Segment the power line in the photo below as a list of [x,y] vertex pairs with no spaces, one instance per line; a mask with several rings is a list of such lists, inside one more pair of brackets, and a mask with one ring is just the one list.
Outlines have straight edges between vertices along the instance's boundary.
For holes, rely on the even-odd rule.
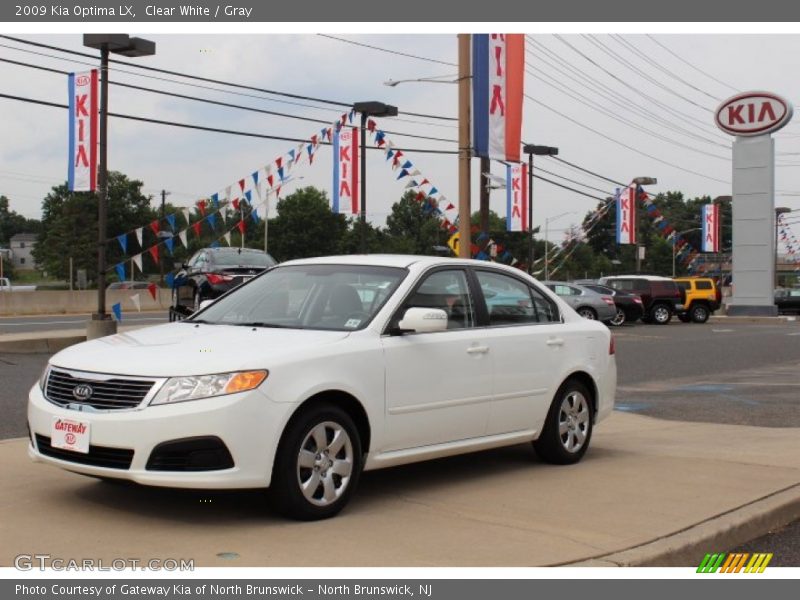
[[651,34],[646,34],[649,39],[683,63],[717,83],[735,92],[740,91],[739,89],[716,78],[680,56],[668,47],[658,40]]
[[[351,107],[352,103],[298,94],[216,79],[136,63],[132,63],[116,59],[109,59],[109,62],[148,71],[186,78],[213,84],[226,86],[296,99],[343,107]],[[95,55],[46,44],[6,35],[0,35],[1,38],[24,44],[93,59],[98,59]],[[412,116],[434,119],[457,121],[455,117],[408,112],[403,113]]]
[[[655,124],[695,140],[718,146],[725,146],[721,142],[702,135],[692,130],[683,127],[666,119],[660,115],[634,103],[623,96],[622,97],[611,88],[587,75],[582,71],[568,64],[573,73],[566,71],[559,66],[547,61],[544,57],[530,49],[525,49],[528,54],[559,74],[559,79],[565,77],[588,89],[591,94],[597,95],[627,111],[631,111]],[[529,68],[536,69],[533,65],[529,64]],[[572,74],[575,72],[581,73],[577,76]],[[568,86],[560,81],[560,85]],[[550,78],[557,79],[549,74]]]
[[[138,116],[109,112],[109,116],[135,121],[217,133],[297,143],[309,143],[308,138],[297,138],[218,128]],[[67,109],[68,105],[13,95],[0,93],[0,98],[57,108]],[[459,154],[456,150],[445,150],[410,148],[395,148],[404,152],[438,154]],[[367,149],[374,150],[383,150],[368,145]],[[330,145],[330,142],[319,142],[323,145]]]
[[653,67],[670,77],[682,83],[686,86],[700,93],[717,102],[719,102],[723,99],[714,95],[684,79],[654,60],[641,50],[624,36],[617,34],[611,34],[611,38],[628,49],[633,54]]
[[570,166],[570,167],[574,168],[598,178],[620,186],[625,186],[628,184],[614,180],[602,175],[589,170],[582,167],[557,156],[547,156],[546,158],[552,159]]
[[[258,108],[176,93],[163,90],[116,81],[109,80],[109,84],[145,92],[214,105],[292,119],[321,124],[329,125],[331,120],[325,120]],[[70,72],[0,57],[0,61],[11,64],[58,74],[65,75]],[[386,130],[385,132],[389,134],[427,140],[444,142],[457,143],[456,139],[443,138]]]
[[[634,123],[603,107],[561,83],[552,83],[532,73],[530,69],[526,69],[527,73],[535,77],[541,81],[582,104],[594,110],[627,126],[666,142],[677,146],[687,150],[725,161],[730,160],[726,157],[722,156],[696,148],[678,141],[647,128]],[[535,69],[541,73],[543,73],[535,67],[530,68]],[[565,87],[569,91],[563,91]]]
[[622,142],[576,120],[555,109],[533,97],[528,94],[523,94],[526,98],[534,102],[556,114],[583,128],[588,130],[605,139],[643,156],[644,156],[661,163],[688,173],[721,183],[730,185],[729,181],[719,179],[675,164],[644,152],[634,148],[629,144]]
[[[537,50],[536,56],[551,68],[555,69],[563,74],[557,67],[547,61],[539,53],[545,53],[550,60],[554,61],[577,76],[581,84],[588,88],[590,81],[593,86],[606,92],[615,98],[614,102],[618,104],[622,102],[635,112],[643,112],[659,122],[680,129],[689,135],[698,136],[692,132],[646,108],[638,105],[618,90],[604,83],[581,68],[576,66],[548,47],[529,35],[525,37]],[[606,71],[610,76],[641,97],[648,101],[648,105],[668,113],[670,119],[678,119],[682,122],[689,120],[694,122],[693,127],[703,130],[707,134],[715,137],[718,141],[727,139],[720,135],[718,130],[712,127],[707,123],[671,107],[658,99],[628,84],[611,73]],[[528,51],[533,53],[532,49]],[[707,140],[710,138],[701,138]]]
[[454,63],[407,53],[401,52],[347,39],[335,36],[324,34],[316,34],[320,37],[329,39],[369,49],[417,60],[449,66],[458,67],[457,63]]

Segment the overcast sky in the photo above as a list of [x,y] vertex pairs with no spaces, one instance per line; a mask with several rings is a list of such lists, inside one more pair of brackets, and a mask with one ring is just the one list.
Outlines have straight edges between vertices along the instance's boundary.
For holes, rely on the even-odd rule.
[[[529,44],[525,92],[541,103],[525,100],[523,134],[524,141],[560,147],[560,157],[620,182],[642,175],[659,178],[653,191],[682,190],[687,197],[730,194],[730,138],[715,128],[712,115],[719,101],[738,91],[760,89],[778,92],[794,102],[800,97],[800,80],[796,75],[800,35],[658,35],[655,39],[684,60],[720,81],[709,78],[645,35],[608,36],[536,35]],[[405,112],[456,116],[457,86],[438,83],[407,83],[393,88],[383,85],[384,80],[455,75],[456,67],[375,51],[312,35],[195,35],[147,36],[157,42],[157,56],[134,60],[142,64],[255,86],[347,102],[374,99],[398,105],[401,117],[380,123],[386,129],[455,140],[455,123],[409,117]],[[171,191],[170,201],[184,207],[233,183],[297,145],[113,119],[109,128],[109,167],[143,181],[146,193],[156,196],[162,188]],[[0,193],[10,197],[12,209],[31,217],[40,217],[41,200],[52,185],[65,181],[67,166],[67,116],[64,110],[1,99]],[[111,86],[111,111],[207,126],[305,138],[321,128],[312,123],[215,106]],[[127,68],[111,75],[116,80],[190,95],[333,121],[342,110],[286,104],[287,99],[238,89],[239,95],[174,83],[179,79]],[[776,136],[777,164],[776,187],[778,205],[800,209],[800,128],[797,119]],[[596,201],[542,182],[535,182],[534,223],[570,211],[550,226],[553,241],[571,221],[579,222]],[[0,62],[2,92],[62,103],[67,101],[66,77]],[[455,35],[343,36],[367,44],[455,64],[457,47]],[[380,224],[404,189],[379,153],[370,153],[368,165],[368,217]],[[89,68],[82,58],[0,40],[0,57],[76,72]],[[409,153],[409,159],[456,204],[457,161],[454,156]],[[614,185],[544,158],[537,165],[604,191],[588,189],[543,173],[547,177],[600,197],[612,192]],[[331,149],[321,148],[312,167],[302,166],[300,182],[331,190]],[[81,35],[26,36],[27,40],[83,51]],[[398,146],[455,150],[456,143],[420,140],[391,135]],[[503,216],[505,203],[503,190],[492,195],[492,208]],[[599,84],[614,89],[619,105],[597,93]],[[477,206],[477,160],[473,162],[473,206]],[[570,87],[557,90],[544,81]],[[503,174],[502,165],[494,165],[493,172]]]

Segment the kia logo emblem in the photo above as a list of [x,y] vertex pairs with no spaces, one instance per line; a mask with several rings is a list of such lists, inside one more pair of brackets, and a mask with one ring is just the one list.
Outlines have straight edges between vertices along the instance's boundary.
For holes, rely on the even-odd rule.
[[79,86],[84,86],[89,84],[90,80],[89,76],[84,75],[80,75],[76,77],[76,84]]
[[74,397],[78,400],[83,401],[88,400],[93,394],[94,390],[90,385],[86,384],[79,384],[74,388],[72,393]]

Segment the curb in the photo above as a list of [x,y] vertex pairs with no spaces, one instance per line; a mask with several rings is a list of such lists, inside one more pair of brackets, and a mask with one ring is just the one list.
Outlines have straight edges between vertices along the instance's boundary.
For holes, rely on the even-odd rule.
[[86,341],[86,335],[41,338],[31,338],[8,341],[0,341],[0,353],[17,354],[29,354],[54,353],[75,344]]
[[784,315],[771,317],[769,316],[739,316],[713,315],[708,320],[719,323],[753,323],[784,324],[798,321],[798,317],[794,316],[788,316]]
[[729,550],[766,534],[773,530],[800,518],[800,484],[796,484],[709,519],[675,533],[629,549],[557,566],[593,566],[621,567],[638,566],[679,567],[696,567],[705,553]]

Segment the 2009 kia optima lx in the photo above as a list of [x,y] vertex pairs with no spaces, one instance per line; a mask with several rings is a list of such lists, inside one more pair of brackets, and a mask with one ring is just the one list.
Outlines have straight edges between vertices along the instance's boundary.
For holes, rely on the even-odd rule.
[[613,409],[616,378],[613,337],[604,325],[583,319],[553,293],[517,269],[484,262],[414,256],[373,256],[320,257],[289,262],[271,269],[182,321],[119,334],[77,345],[55,354],[29,398],[30,456],[36,460],[95,477],[125,479],[148,485],[196,488],[269,488],[277,507],[295,518],[316,519],[335,515],[353,494],[362,471],[528,441],[545,461],[562,464],[577,463],[589,447],[593,426]]

